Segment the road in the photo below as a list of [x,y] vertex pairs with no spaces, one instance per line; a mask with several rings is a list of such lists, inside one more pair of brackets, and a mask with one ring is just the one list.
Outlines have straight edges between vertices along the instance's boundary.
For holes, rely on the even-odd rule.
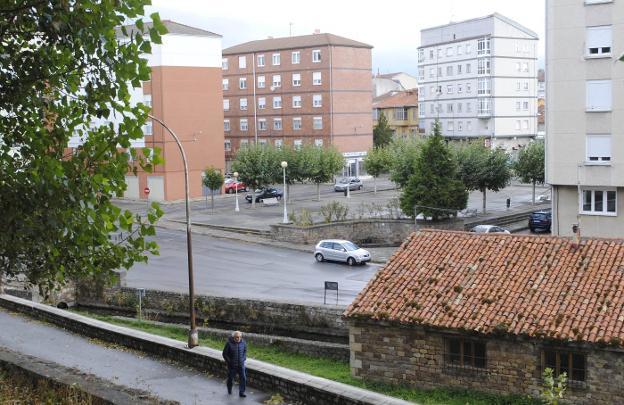
[[[323,304],[324,281],[334,281],[339,283],[339,304],[348,305],[376,272],[380,266],[373,264],[351,267],[338,263],[317,263],[312,254],[269,246],[214,238],[198,234],[193,234],[193,256],[196,294],[279,301],[292,303]],[[135,265],[126,275],[126,282],[129,287],[156,289],[179,292],[188,292],[188,284],[186,241],[186,232],[164,229],[158,229],[156,240],[160,246],[160,256],[150,257],[149,262]],[[329,302],[335,303],[335,295],[328,291]]]

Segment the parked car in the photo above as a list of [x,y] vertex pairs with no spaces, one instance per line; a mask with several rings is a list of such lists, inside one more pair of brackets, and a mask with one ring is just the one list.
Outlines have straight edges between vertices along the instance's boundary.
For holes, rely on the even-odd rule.
[[248,191],[247,187],[243,182],[237,181],[232,181],[230,182],[226,182],[224,186],[224,190],[226,194],[233,193],[237,191]]
[[[262,201],[263,199],[274,198],[281,200],[283,194],[281,190],[274,188],[266,188],[262,189],[257,189],[255,192],[255,201],[258,203]],[[246,201],[250,203],[252,202],[252,195],[248,193],[245,197]]]
[[348,186],[350,190],[360,190],[363,186],[362,182],[359,178],[353,177],[343,178],[336,183],[333,189],[338,192],[344,192]]
[[531,213],[528,222],[529,231],[533,232],[542,231],[551,232],[552,214],[550,210],[544,210],[542,211],[538,211]]
[[511,233],[507,230],[501,227],[494,225],[477,225],[470,230],[470,232],[479,233],[500,233],[509,234]]
[[358,264],[364,264],[371,260],[370,252],[361,248],[354,243],[346,240],[322,240],[316,245],[314,255],[317,262],[322,262],[326,260],[344,262],[351,266]]

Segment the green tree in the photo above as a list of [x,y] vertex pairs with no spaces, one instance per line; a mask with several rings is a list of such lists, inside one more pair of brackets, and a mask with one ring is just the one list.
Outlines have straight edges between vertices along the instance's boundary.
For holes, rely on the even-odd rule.
[[[160,35],[167,32],[156,13],[152,15],[153,24],[143,24],[142,17],[147,0],[127,0],[86,2],[70,0],[66,1],[11,1],[0,4],[0,112],[0,229],[0,272],[10,276],[21,273],[44,293],[72,279],[95,275],[109,276],[111,269],[129,268],[136,262],[146,262],[148,253],[158,253],[158,246],[145,238],[155,234],[154,224],[163,213],[155,202],[145,218],[113,205],[112,198],[123,195],[127,187],[125,180],[129,167],[128,154],[119,148],[130,149],[132,139],[142,139],[148,110],[147,106],[130,103],[130,89],[150,79],[150,69],[141,54],[151,52],[150,42],[160,43]],[[159,155],[150,151],[150,160],[140,160],[146,170],[161,162]],[[72,153],[68,153],[69,140],[74,135],[80,136],[84,143]],[[115,29],[130,20],[135,20],[135,30]],[[125,239],[113,242],[109,237],[110,233],[124,232]],[[114,116],[120,125],[103,123]],[[125,34],[127,40],[119,41],[117,34]]]
[[482,194],[482,212],[486,213],[487,190],[491,190],[496,192],[505,187],[510,181],[512,174],[507,155],[503,149],[493,149],[485,147],[482,141],[475,141],[461,146],[456,149],[456,155],[459,166],[458,173],[467,190],[479,190]]
[[514,162],[513,167],[514,171],[523,183],[532,183],[532,203],[535,204],[535,193],[536,183],[544,184],[545,178],[545,150],[543,141],[535,141],[524,147],[519,153],[517,161]]
[[389,146],[389,153],[391,160],[389,169],[390,173],[390,180],[400,187],[405,187],[409,179],[413,174],[416,161],[423,141],[415,138],[395,138]]
[[554,374],[554,370],[550,368],[546,368],[543,373],[542,377],[543,381],[543,388],[541,393],[541,397],[544,403],[548,405],[558,405],[561,399],[562,401],[567,387],[567,372],[560,373],[555,379]]
[[255,189],[265,187],[275,182],[281,178],[282,170],[280,164],[280,155],[278,150],[270,145],[252,144],[242,148],[237,152],[236,157],[232,165],[232,169],[239,173],[239,179],[247,185],[252,191],[252,207],[255,208]]
[[324,148],[318,147],[313,147],[310,151],[310,157],[308,165],[309,169],[307,176],[309,180],[317,185],[317,201],[320,201],[320,184],[331,181],[336,174],[344,167],[344,157],[338,150],[333,147]]
[[368,153],[364,160],[364,167],[368,174],[372,175],[374,180],[374,193],[377,194],[377,187],[376,180],[381,174],[388,173],[390,168],[391,158],[390,154],[389,147],[373,147]]
[[220,170],[215,168],[211,166],[204,170],[204,176],[201,183],[211,191],[211,202],[212,210],[214,213],[214,196],[215,190],[219,189],[223,186],[224,182],[224,176]]
[[387,118],[383,112],[380,112],[377,125],[373,128],[373,143],[374,147],[382,147],[388,145],[392,140],[393,134],[393,130],[389,127]]
[[280,148],[279,153],[280,171],[279,178],[274,181],[277,183],[283,183],[283,174],[281,171],[281,162],[286,161],[288,165],[286,169],[286,195],[289,203],[291,200],[291,186],[298,182],[304,182],[307,178],[307,166],[304,152],[309,146],[305,146],[300,150],[295,149],[292,145],[285,145]]
[[456,211],[464,209],[467,203],[468,194],[461,180],[458,179],[457,164],[452,153],[440,133],[439,123],[435,124],[433,133],[423,144],[415,162],[413,175],[409,179],[400,197],[401,210],[406,214],[414,217],[421,213],[426,217],[431,217],[435,220],[455,215]]

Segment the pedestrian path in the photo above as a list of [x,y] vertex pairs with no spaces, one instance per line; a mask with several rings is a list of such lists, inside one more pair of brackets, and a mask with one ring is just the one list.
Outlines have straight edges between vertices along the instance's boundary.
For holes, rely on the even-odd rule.
[[163,400],[177,401],[181,404],[217,404],[262,403],[269,398],[268,394],[249,387],[247,391],[247,398],[240,398],[236,395],[228,395],[224,379],[212,376],[174,362],[151,358],[143,353],[133,351],[123,347],[86,338],[48,324],[0,309],[0,347],[70,368],[82,373],[90,374],[117,385],[145,391]]

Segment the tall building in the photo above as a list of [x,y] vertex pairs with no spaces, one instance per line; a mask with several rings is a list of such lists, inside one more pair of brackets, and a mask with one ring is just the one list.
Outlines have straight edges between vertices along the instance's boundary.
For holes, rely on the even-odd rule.
[[624,62],[618,61],[623,46],[616,47],[618,39],[624,38],[624,5],[621,1],[589,0],[578,2],[567,0],[547,0],[546,21],[546,180],[552,187],[553,221],[552,232],[557,235],[569,235],[573,233],[572,226],[577,224],[582,236],[624,237],[624,91],[613,91],[624,85]]
[[419,109],[421,126],[425,131],[430,132],[436,120],[440,121],[443,134],[452,139],[465,139],[482,137],[493,147],[502,147],[509,150],[518,148],[535,138],[537,130],[537,85],[536,48],[538,37],[534,32],[504,16],[497,13],[488,16],[421,30],[421,45],[418,49]]
[[228,167],[240,147],[251,142],[270,143],[277,146],[288,144],[299,147],[304,144],[333,145],[347,157],[351,174],[359,173],[363,158],[372,144],[372,133],[371,46],[357,41],[326,33],[311,35],[260,40],[240,44],[223,50],[223,98],[225,145],[225,155]]

